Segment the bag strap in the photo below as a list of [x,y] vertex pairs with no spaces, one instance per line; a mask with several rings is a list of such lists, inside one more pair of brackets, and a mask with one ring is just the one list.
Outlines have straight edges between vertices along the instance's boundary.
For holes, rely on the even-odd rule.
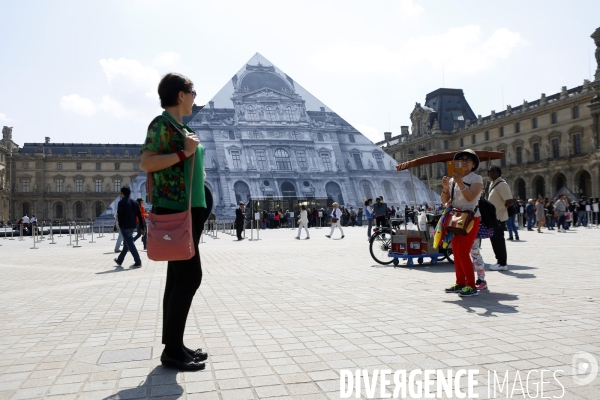
[[[191,202],[192,188],[194,165],[195,157],[195,153],[190,156],[190,179],[188,193],[188,211],[191,211]],[[148,196],[148,202],[152,205],[153,177],[154,172],[150,172],[152,173],[147,174],[147,180],[148,186],[147,190]],[[166,118],[169,122],[185,139],[187,135],[182,132],[181,129],[174,124],[167,118]],[[184,170],[185,172],[185,165]]]

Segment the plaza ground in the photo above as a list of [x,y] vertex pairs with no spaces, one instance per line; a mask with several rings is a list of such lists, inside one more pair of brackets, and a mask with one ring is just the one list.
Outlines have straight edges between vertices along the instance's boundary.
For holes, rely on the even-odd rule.
[[[204,372],[179,372],[161,367],[162,296],[167,263],[149,261],[142,251],[143,268],[129,269],[134,260],[128,255],[122,268],[115,267],[112,235],[81,242],[79,248],[69,247],[67,236],[55,237],[56,245],[44,241],[33,251],[31,237],[23,241],[0,239],[0,399],[122,399],[145,398],[218,399],[334,399],[340,396],[340,370],[479,369],[479,398],[487,398],[487,371],[520,371],[523,377],[529,370],[557,370],[565,392],[563,399],[600,399],[600,377],[584,387],[573,382],[573,354],[586,351],[600,361],[600,268],[599,255],[600,229],[577,228],[564,234],[553,232],[521,232],[521,242],[507,242],[510,270],[505,272],[487,272],[489,290],[469,299],[442,291],[454,281],[453,266],[445,262],[436,266],[398,267],[377,265],[370,257],[364,228],[345,228],[345,240],[324,238],[330,229],[311,229],[311,240],[294,241],[295,231],[284,229],[260,232],[260,241],[236,241],[234,236],[219,233],[218,239],[207,238],[200,247],[204,274],[202,285],[195,298],[186,328],[185,345],[205,348],[210,355]],[[563,389],[550,378],[543,396],[561,396]],[[482,246],[486,264],[495,262],[489,241]]]

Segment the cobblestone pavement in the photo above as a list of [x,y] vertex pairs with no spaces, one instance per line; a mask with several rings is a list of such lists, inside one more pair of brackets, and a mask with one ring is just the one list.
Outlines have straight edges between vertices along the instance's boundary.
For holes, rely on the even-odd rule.
[[[205,372],[181,373],[160,366],[162,313],[161,306],[166,264],[151,262],[142,252],[142,269],[115,268],[112,236],[80,242],[81,247],[72,249],[64,235],[51,244],[46,240],[33,251],[31,237],[24,241],[0,239],[0,399],[63,398],[100,399],[166,398],[203,399],[334,399],[340,397],[340,370],[479,369],[479,398],[487,398],[487,371],[519,373],[524,383],[527,371],[546,369],[556,372],[562,387],[547,373],[543,396],[570,399],[600,399],[600,377],[584,387],[574,383],[572,361],[575,352],[587,352],[600,362],[600,275],[598,257],[599,229],[576,228],[566,233],[521,231],[521,242],[507,242],[510,271],[486,273],[490,289],[471,299],[442,292],[454,279],[453,266],[445,262],[434,266],[397,267],[376,265],[369,254],[365,228],[345,228],[346,238],[325,239],[328,229],[311,229],[311,240],[294,241],[295,231],[287,229],[260,232],[261,241],[234,241],[235,237],[220,233],[217,239],[207,238],[201,249],[204,276],[200,291],[195,297],[186,328],[186,345],[207,349],[210,355]],[[489,241],[482,246],[485,262],[494,262]],[[533,372],[529,385],[533,398],[540,376]],[[518,386],[513,398],[524,398]],[[123,266],[133,263],[129,254]]]

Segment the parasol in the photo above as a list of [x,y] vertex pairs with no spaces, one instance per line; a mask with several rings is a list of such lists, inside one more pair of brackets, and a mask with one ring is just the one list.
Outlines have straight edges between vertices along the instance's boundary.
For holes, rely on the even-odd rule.
[[[405,170],[411,168],[434,163],[452,161],[457,152],[449,152],[439,153],[414,159],[410,161],[404,162],[396,166],[396,170],[399,171]],[[495,159],[502,159],[504,153],[499,151],[476,150],[475,152],[481,161],[487,161]]]

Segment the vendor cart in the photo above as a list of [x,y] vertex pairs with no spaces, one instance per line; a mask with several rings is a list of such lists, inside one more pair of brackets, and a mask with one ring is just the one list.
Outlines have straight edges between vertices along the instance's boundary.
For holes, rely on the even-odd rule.
[[[370,252],[373,259],[380,264],[385,265],[394,264],[394,266],[399,266],[401,258],[407,260],[407,265],[413,266],[415,258],[419,264],[423,264],[425,259],[430,259],[430,263],[434,265],[446,258],[449,262],[453,263],[452,250],[450,243],[446,249],[441,246],[435,249],[427,249],[427,252],[419,254],[408,254],[408,251],[400,252],[394,252],[392,248],[392,238],[403,228],[400,226],[391,226],[376,229],[370,240]],[[452,161],[456,152],[445,152],[419,158],[396,165],[396,171],[408,170],[411,168],[442,162]],[[427,226],[426,230],[422,235],[428,242],[429,238],[429,226],[436,226],[440,216],[434,206],[434,213],[427,213]],[[503,152],[487,151],[475,151],[481,161],[488,161],[503,158]],[[409,172],[415,203],[417,198],[412,173]],[[431,196],[432,190],[430,182],[431,176],[427,180]],[[416,224],[420,235],[420,224]],[[405,223],[405,232],[407,232]]]

